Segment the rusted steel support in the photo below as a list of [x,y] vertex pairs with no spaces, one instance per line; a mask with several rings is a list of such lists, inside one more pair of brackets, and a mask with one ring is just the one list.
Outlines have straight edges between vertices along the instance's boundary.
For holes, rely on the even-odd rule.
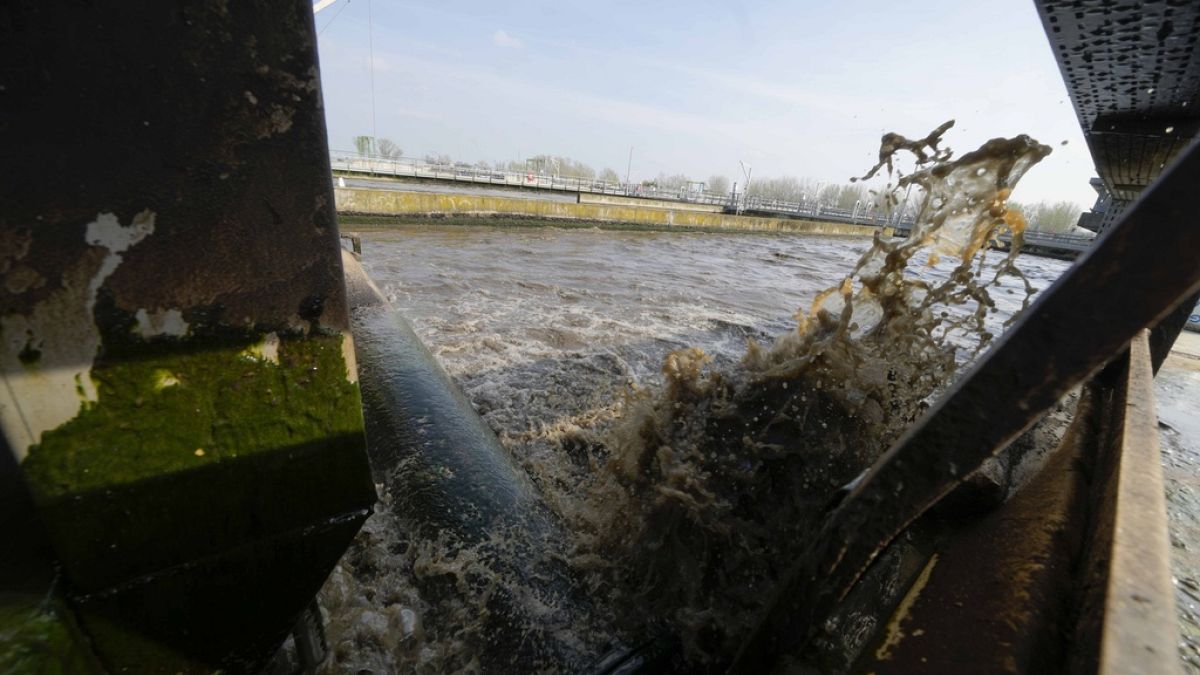
[[1175,309],[1156,325],[1152,328],[1149,337],[1149,345],[1153,372],[1156,374],[1163,363],[1167,358],[1177,338],[1200,299],[1200,294],[1195,294],[1181,302]]
[[1100,648],[1099,672],[1103,675],[1132,675],[1140,673],[1158,673],[1164,675],[1181,671],[1177,652],[1178,632],[1169,556],[1169,542],[1148,333],[1144,330],[1131,344],[1124,393],[1122,426],[1114,458],[1116,489],[1115,508]]
[[368,467],[334,216],[311,4],[307,0],[74,5],[14,0],[0,4],[0,354],[0,428],[63,574],[55,598],[66,601],[106,669],[115,672],[252,672],[271,656],[322,583],[376,500]]
[[1192,206],[1195,185],[1200,184],[1200,148],[1194,143],[1070,271],[1045,292],[1008,333],[878,460],[869,473],[830,518],[797,566],[786,576],[771,607],[741,651],[733,669],[739,672],[760,672],[813,635],[883,547],[912,522],[1034,422],[1072,388],[1089,377],[1123,349],[1140,330],[1165,318],[1183,299],[1200,290],[1200,267],[1196,263],[1200,232]]
[[[1044,465],[1010,500],[980,518],[950,519],[931,512],[905,534],[921,529],[938,531],[937,541],[921,572],[903,591],[904,599],[883,621],[869,648],[862,653],[854,667],[838,671],[884,675],[907,673],[1062,673],[1070,644],[1062,636],[1070,634],[1074,619],[1073,594],[1077,559],[1082,549],[1087,520],[1089,464],[1084,459],[1097,443],[1097,426],[1109,409],[1096,403],[1105,393],[1090,386],[1084,388],[1069,428],[1056,448],[1050,450]],[[857,594],[878,565],[874,565],[849,597]],[[902,538],[889,547],[881,562],[901,543]]]

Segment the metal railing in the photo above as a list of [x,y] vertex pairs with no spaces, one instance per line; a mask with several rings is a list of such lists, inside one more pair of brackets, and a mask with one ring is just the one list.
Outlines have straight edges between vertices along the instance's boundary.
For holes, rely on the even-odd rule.
[[881,225],[898,223],[898,219],[860,205],[853,210],[842,209],[813,200],[794,202],[734,194],[637,184],[613,182],[569,176],[549,175],[535,171],[521,172],[459,164],[430,162],[422,159],[401,157],[392,159],[364,157],[353,152],[335,151],[331,153],[332,170],[376,175],[435,179],[479,184],[590,193],[722,206],[737,211],[813,217],[828,220]]
[[[460,164],[430,162],[423,159],[402,157],[392,159],[364,157],[354,152],[332,151],[331,166],[334,171],[375,175],[446,180],[466,183],[573,192],[581,192],[698,204],[718,205],[737,212],[811,218],[817,220],[893,227],[906,232],[913,224],[912,219],[884,213],[860,202],[854,209],[843,209],[812,199],[795,202],[751,196],[606,181],[569,176],[549,175],[535,171],[521,172]],[[1026,244],[1077,252],[1085,250],[1091,245],[1092,237],[1026,231],[1025,238]]]
[[[1024,245],[1074,252],[1082,252],[1088,249],[1096,237],[1077,235],[1043,232],[1035,230],[1027,230],[1023,233]],[[897,234],[907,234],[912,223],[906,222],[896,226]],[[1011,243],[1011,236],[1006,234],[999,236],[1000,240],[1006,243]]]

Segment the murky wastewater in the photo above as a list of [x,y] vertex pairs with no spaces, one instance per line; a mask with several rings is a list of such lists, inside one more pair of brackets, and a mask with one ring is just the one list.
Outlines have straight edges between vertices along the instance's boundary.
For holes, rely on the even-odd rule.
[[[750,339],[763,343],[796,327],[796,312],[807,313],[818,293],[839,281],[871,245],[867,239],[800,236],[608,231],[544,227],[500,228],[422,224],[364,233],[364,266],[468,395],[475,407],[548,496],[562,495],[591,460],[596,436],[606,431],[627,401],[626,391],[661,386],[663,357],[682,347],[702,348],[721,367],[739,362]],[[334,573],[321,598],[330,618],[331,672],[479,669],[468,643],[474,607],[447,608],[422,593],[414,578],[470,568],[469,560],[440,557],[435,545],[407,540],[385,508],[367,524],[355,548]],[[1025,292],[1021,280],[1003,276],[991,294],[999,311],[986,316],[987,327],[998,335],[1004,320],[1020,308]],[[1069,263],[1022,255],[1018,263],[1037,290],[1047,287]],[[934,283],[948,279],[954,263],[944,260],[932,266],[915,264],[918,274]]]
[[[876,199],[892,204],[909,185],[920,186],[920,206],[912,231],[903,241],[686,233],[619,233],[585,229],[417,226],[395,228],[366,237],[365,267],[465,391],[519,468],[531,479],[560,529],[496,521],[486,542],[461,538],[451,529],[417,540],[409,533],[422,531],[421,514],[391,506],[392,497],[434,488],[427,479],[384,473],[380,506],[321,594],[335,651],[329,669],[461,671],[584,669],[609,649],[635,647],[651,636],[677,645],[675,665],[691,672],[722,672],[763,615],[775,588],[819,528],[839,489],[868,467],[1067,264],[988,249],[1002,232],[1018,240],[1026,224],[1005,202],[1023,174],[1052,151],[1026,136],[993,139],[956,159],[941,143],[953,120],[921,139],[885,134],[878,164],[864,179],[888,167]],[[536,569],[563,592],[545,594],[506,562],[517,552]],[[894,162],[902,151],[910,156],[907,170]]]

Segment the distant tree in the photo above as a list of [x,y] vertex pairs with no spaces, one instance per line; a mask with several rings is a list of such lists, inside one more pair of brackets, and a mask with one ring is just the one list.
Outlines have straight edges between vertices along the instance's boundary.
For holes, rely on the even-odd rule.
[[727,177],[720,175],[714,175],[709,177],[706,185],[707,191],[716,194],[727,194],[730,190],[730,182]]
[[590,180],[596,178],[596,171],[588,165],[580,161],[567,157],[542,154],[531,157],[527,162],[530,169],[540,174],[567,177],[571,177]]
[[379,138],[376,143],[376,152],[379,157],[387,159],[398,159],[403,155],[403,151],[396,143],[389,139],[385,138]]
[[423,159],[427,164],[442,165],[452,165],[452,159],[449,155],[442,153],[427,153]]
[[[750,196],[765,199],[774,199],[781,202],[804,202],[817,196],[817,181],[810,178],[797,178],[792,175],[781,175],[781,177],[771,178],[756,178],[750,182]],[[832,203],[832,197],[827,202]]]
[[869,208],[873,201],[865,185],[859,184],[844,184],[837,186],[837,193],[834,205],[842,209],[851,210],[860,205]]
[[605,168],[597,176],[598,180],[608,183],[620,183],[621,179],[615,170],[609,168]]
[[1008,205],[1010,209],[1015,209],[1021,212],[1027,224],[1031,230],[1050,233],[1067,234],[1072,232],[1078,221],[1081,209],[1078,205],[1072,202],[1063,201],[1048,203],[1044,201],[1031,204],[1024,204],[1010,201]]
[[366,157],[373,156],[375,155],[374,148],[375,147],[374,138],[370,136],[361,135],[354,137],[354,144],[359,155]]
[[683,174],[666,175],[665,173],[660,173],[656,180],[657,187],[661,189],[680,190],[685,188],[690,181],[689,177]]
[[840,191],[840,186],[836,185],[827,185],[821,189],[817,196],[817,200],[822,204],[827,205],[836,205],[839,199]]
[[748,194],[753,197],[770,200],[797,202],[801,201],[806,195],[805,183],[799,179],[789,176],[784,177],[760,178],[753,180],[749,187]]

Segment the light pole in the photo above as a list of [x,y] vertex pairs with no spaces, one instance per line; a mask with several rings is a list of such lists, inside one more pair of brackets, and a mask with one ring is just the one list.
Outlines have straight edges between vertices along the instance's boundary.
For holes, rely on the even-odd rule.
[[900,208],[900,211],[895,225],[899,225],[903,220],[906,211],[907,205],[913,184],[909,182],[903,202]]
[[752,170],[752,166],[748,167],[743,161],[739,160],[739,164],[744,175],[745,181],[743,188],[743,196],[741,205],[738,211],[739,214],[744,211],[747,204],[748,196],[748,189],[750,185]]
[[625,182],[626,186],[626,190],[628,191],[630,180],[631,165],[632,161],[632,156],[634,148],[631,146],[629,153],[627,165],[626,181]]

